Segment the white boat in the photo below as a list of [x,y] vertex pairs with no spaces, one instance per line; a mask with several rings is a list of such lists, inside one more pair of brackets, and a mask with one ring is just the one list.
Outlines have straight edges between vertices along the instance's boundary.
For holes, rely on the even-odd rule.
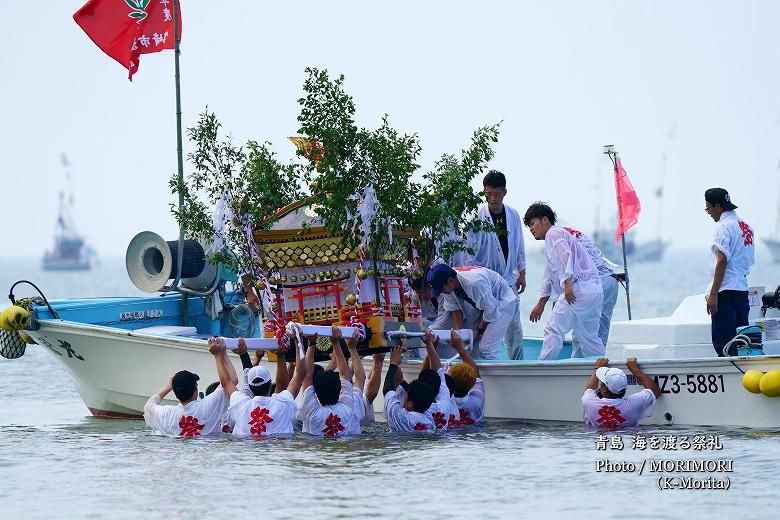
[[[85,404],[96,417],[139,417],[149,396],[157,392],[174,372],[185,368],[200,375],[202,387],[217,379],[213,358],[206,350],[206,337],[218,331],[227,331],[227,320],[214,321],[205,316],[202,298],[189,298],[189,326],[181,326],[181,303],[179,294],[160,297],[87,299],[51,302],[61,319],[54,318],[45,306],[37,307],[39,328],[27,332],[44,349],[70,373]],[[663,390],[653,416],[642,422],[649,424],[722,425],[780,429],[780,398],[746,392],[742,384],[742,373],[754,369],[762,371],[780,370],[780,341],[770,341],[764,344],[770,354],[743,355],[721,358],[715,357],[710,341],[709,319],[705,313],[703,295],[689,297],[668,317],[620,322],[613,325],[607,354],[614,366],[625,368],[624,361],[629,356],[638,357],[642,370],[657,381]],[[480,373],[485,382],[487,397],[486,416],[491,418],[554,421],[580,421],[582,414],[580,398],[594,365],[594,359],[565,359],[570,353],[570,346],[566,345],[558,361],[536,361],[541,344],[540,338],[528,338],[523,345],[528,359],[521,361],[479,361]],[[769,308],[765,319],[754,297],[751,321],[769,319],[776,335],[780,316],[777,308]],[[403,367],[407,376],[420,370],[420,361],[406,361]],[[629,393],[640,390],[635,380],[629,377]],[[376,412],[381,412],[381,395],[375,403]],[[238,357],[231,355],[236,367],[240,368]]]

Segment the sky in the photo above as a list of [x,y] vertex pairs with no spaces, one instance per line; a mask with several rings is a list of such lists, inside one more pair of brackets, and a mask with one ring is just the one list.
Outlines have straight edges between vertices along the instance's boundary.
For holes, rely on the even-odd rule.
[[[714,225],[704,212],[703,190],[715,186],[726,187],[759,238],[774,235],[778,216],[780,140],[780,3],[775,1],[507,1],[283,2],[182,0],[182,95],[184,127],[192,126],[207,105],[236,142],[269,141],[282,160],[297,160],[287,137],[295,134],[305,66],[319,67],[346,76],[345,86],[356,102],[358,125],[376,128],[385,112],[399,131],[420,134],[422,175],[444,153],[460,153],[477,127],[502,121],[500,139],[490,166],[507,174],[509,193],[505,202],[522,212],[535,200],[549,201],[563,222],[591,233],[597,218],[607,227],[616,212],[610,163],[601,153],[603,144],[614,144],[644,205],[635,234],[640,242],[661,235],[676,247],[707,248]],[[67,153],[73,176],[76,225],[102,257],[123,256],[130,238],[142,230],[152,230],[173,241],[177,234],[168,179],[176,167],[174,52],[142,55],[139,71],[130,83],[125,69],[97,48],[71,18],[83,1],[18,2],[0,18],[5,47],[0,56],[0,113],[0,213],[4,218],[0,256],[38,256],[51,245],[56,219],[58,192],[66,185],[60,154]],[[662,204],[653,195],[661,183],[665,187]]]

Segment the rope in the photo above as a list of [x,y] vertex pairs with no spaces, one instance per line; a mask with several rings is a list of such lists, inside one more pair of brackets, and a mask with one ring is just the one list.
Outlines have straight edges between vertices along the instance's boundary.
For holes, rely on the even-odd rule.
[[252,337],[255,329],[255,320],[256,316],[254,311],[246,304],[239,304],[230,311],[228,322],[231,334],[231,337]]

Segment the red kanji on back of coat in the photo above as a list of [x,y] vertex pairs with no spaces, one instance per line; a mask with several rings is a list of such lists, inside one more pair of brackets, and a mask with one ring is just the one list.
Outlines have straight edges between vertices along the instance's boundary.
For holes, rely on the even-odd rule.
[[[128,69],[128,77],[131,81],[133,74],[138,70],[140,55],[174,48],[173,0],[90,0],[72,16],[76,22],[100,49]],[[181,39],[181,25],[180,4],[176,5],[179,33]]]

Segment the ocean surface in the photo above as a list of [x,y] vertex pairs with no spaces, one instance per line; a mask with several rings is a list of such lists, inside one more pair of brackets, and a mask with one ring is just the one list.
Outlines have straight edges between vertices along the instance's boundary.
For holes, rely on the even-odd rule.
[[[360,437],[331,440],[304,436],[258,441],[233,439],[227,436],[181,440],[156,436],[141,421],[93,419],[80,399],[69,375],[47,354],[34,347],[18,360],[0,359],[0,519],[33,518],[356,518],[571,518],[587,516],[606,518],[721,518],[763,515],[777,509],[777,493],[780,488],[780,432],[722,428],[642,427],[616,432],[625,447],[600,450],[600,442],[617,440],[586,431],[579,424],[489,421],[484,427],[429,437],[391,435],[382,422]],[[706,251],[671,250],[662,263],[630,265],[633,317],[667,316],[686,295],[704,292],[708,279]],[[5,295],[12,282],[23,278],[37,283],[49,299],[139,294],[126,277],[123,259],[106,259],[90,273],[46,273],[39,270],[37,259],[0,259],[0,294]],[[672,473],[637,472],[643,461],[683,459],[733,460],[733,472],[689,474],[699,479],[729,477],[728,490],[690,489],[658,490],[658,477]],[[634,438],[677,438],[718,440],[722,450],[634,449]],[[780,266],[769,263],[768,254],[760,247],[750,283],[775,288],[780,282]],[[522,303],[525,317],[537,300],[542,258],[529,255],[529,286]],[[597,471],[597,461],[635,463],[635,472]],[[526,335],[539,335],[542,327],[524,319]],[[626,318],[625,297],[620,297],[614,319]],[[544,395],[506,396],[511,399],[544,399]],[[17,297],[29,295],[27,288],[14,290]]]

